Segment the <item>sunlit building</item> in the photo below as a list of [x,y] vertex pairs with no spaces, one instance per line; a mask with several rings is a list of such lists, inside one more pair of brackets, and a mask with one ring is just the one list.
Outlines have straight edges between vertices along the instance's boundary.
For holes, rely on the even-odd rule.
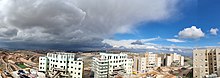
[[193,78],[205,78],[203,77],[210,78],[216,78],[218,76],[219,78],[220,74],[220,49],[218,48],[214,49],[197,49],[193,50]]
[[170,65],[175,66],[184,66],[184,56],[179,55],[181,54],[174,53],[172,54],[166,54],[165,62],[165,66],[172,66]]
[[145,62],[147,62],[145,57],[134,57],[133,60],[134,58],[133,70],[134,72],[141,73],[145,73],[147,71],[146,68],[147,63]]
[[93,57],[92,70],[94,74],[94,78],[110,78],[115,77],[119,75],[126,77],[130,77],[128,76],[132,74],[132,71],[133,59],[130,58],[129,59],[127,54],[119,53],[121,54],[114,54],[104,53],[100,53],[100,55],[96,57]]
[[39,57],[39,71],[44,72],[49,76],[53,78],[82,78],[83,74],[83,62],[80,58],[76,58],[74,53],[66,53],[62,52],[59,52],[55,53],[47,53],[47,56]]
[[157,54],[150,52],[146,52],[145,54],[146,62],[146,66],[147,70],[149,70],[155,67],[160,67],[162,62],[161,61],[161,57],[158,57],[158,54]]

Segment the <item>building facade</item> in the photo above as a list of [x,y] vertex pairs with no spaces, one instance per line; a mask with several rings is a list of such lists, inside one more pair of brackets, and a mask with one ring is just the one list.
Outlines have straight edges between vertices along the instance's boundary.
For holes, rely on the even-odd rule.
[[216,48],[212,49],[197,49],[193,50],[193,78],[200,78],[209,77],[215,75],[217,75],[219,78],[220,74],[220,50],[219,48]]
[[126,54],[121,53],[119,54],[112,54],[104,53],[100,53],[100,55],[96,57],[93,57],[92,70],[94,74],[94,78],[104,78],[111,77],[109,78],[116,77],[118,75],[128,76],[132,74],[132,71],[133,59],[128,58],[128,55]]
[[59,52],[55,53],[47,53],[47,56],[39,57],[39,71],[44,72],[47,74],[49,74],[47,75],[51,77],[66,78],[82,78],[83,74],[83,63],[82,59],[78,58],[76,58],[74,53],[66,53],[62,52]]
[[172,66],[170,65],[175,66],[184,66],[184,56],[179,55],[181,54],[174,53],[172,54],[166,54],[165,62],[165,66]]
[[145,62],[147,62],[145,57],[136,57],[132,58],[134,59],[133,67],[133,71],[139,73],[145,73],[147,71],[146,68],[147,63]]
[[147,70],[150,70],[155,67],[160,67],[161,65],[161,57],[158,57],[158,54],[157,54],[150,52],[146,52],[145,54],[146,62],[146,66]]

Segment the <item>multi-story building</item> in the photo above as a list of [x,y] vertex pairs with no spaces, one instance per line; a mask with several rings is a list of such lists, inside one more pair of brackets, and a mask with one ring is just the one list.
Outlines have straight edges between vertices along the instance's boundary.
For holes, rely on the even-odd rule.
[[[193,50],[193,78],[201,78],[208,77],[206,78],[216,75],[219,77],[220,75],[220,49],[218,48],[213,49],[209,48],[211,49],[197,49]],[[211,78],[215,78],[217,77],[213,77]]]
[[76,58],[74,53],[66,53],[62,52],[58,52],[56,53],[47,53],[47,56],[39,57],[39,71],[44,72],[49,76],[53,78],[82,78],[83,74],[83,63],[82,59],[78,58]]
[[133,56],[134,62],[133,67],[133,71],[137,73],[146,73],[146,72],[151,70],[156,67],[167,66],[172,66],[170,65],[177,66],[184,66],[184,57],[180,55],[175,53],[173,54],[158,54],[150,52],[146,52],[145,55],[145,57],[138,56],[134,57]]
[[158,57],[158,54],[155,54],[151,52],[147,52],[145,53],[146,63],[146,68],[149,70],[155,67],[160,67],[162,62],[161,61],[161,57]]
[[132,71],[133,59],[128,58],[128,55],[126,54],[121,53],[119,54],[114,54],[104,53],[100,53],[100,55],[96,57],[93,57],[93,59],[92,70],[94,74],[94,78],[99,78],[116,77],[118,75],[126,76],[127,77],[132,74]]
[[133,60],[134,58],[133,71],[134,71],[138,73],[145,73],[147,71],[146,68],[147,63],[145,62],[147,62],[145,57],[134,57]]
[[172,66],[170,65],[177,66],[184,66],[184,56],[182,56],[176,53],[172,54],[166,54],[165,62],[165,66]]

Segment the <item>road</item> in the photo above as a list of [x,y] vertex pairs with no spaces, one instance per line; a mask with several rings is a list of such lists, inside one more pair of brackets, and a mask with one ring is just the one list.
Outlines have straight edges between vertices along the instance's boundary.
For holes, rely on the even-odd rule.
[[[10,74],[12,74],[13,71],[19,70],[19,67],[11,63],[9,63],[5,61],[6,57],[6,55],[2,55],[0,58],[4,65],[5,70],[4,68],[3,71],[6,71]],[[0,74],[4,77],[2,78],[7,78],[7,77],[4,73]]]

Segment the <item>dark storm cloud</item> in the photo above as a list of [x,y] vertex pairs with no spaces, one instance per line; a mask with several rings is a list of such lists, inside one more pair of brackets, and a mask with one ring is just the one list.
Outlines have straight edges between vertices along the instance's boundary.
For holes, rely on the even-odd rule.
[[11,46],[10,44],[15,44],[20,45],[24,44],[40,46],[42,44],[47,45],[42,47],[44,47],[52,45],[56,46],[56,45],[60,45],[72,47],[99,47],[103,46],[102,40],[110,37],[114,34],[119,33],[125,33],[132,32],[131,29],[135,28],[134,24],[145,21],[146,22],[163,20],[168,18],[175,13],[177,0],[138,0],[140,1],[132,0],[0,0],[0,39],[6,39],[6,45]]
[[133,45],[144,45],[144,43],[143,43],[139,40],[135,40],[137,41],[130,43]]

